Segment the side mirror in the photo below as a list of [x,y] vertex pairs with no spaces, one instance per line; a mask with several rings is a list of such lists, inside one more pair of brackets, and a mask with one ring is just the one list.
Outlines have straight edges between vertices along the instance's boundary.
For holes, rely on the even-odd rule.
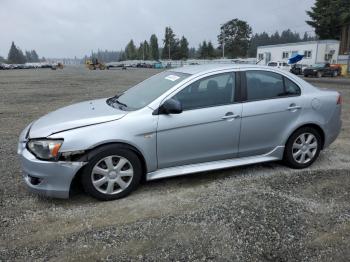
[[167,99],[159,108],[157,114],[178,114],[182,113],[182,106],[180,101],[173,99]]

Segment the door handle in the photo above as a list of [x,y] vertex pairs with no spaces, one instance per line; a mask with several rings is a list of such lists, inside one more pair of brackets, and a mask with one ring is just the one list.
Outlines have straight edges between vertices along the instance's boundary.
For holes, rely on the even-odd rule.
[[234,119],[239,117],[239,115],[233,113],[233,112],[229,112],[225,114],[226,115],[220,118],[222,119]]
[[292,104],[286,109],[290,111],[301,109],[303,107],[299,106],[295,105],[297,104]]

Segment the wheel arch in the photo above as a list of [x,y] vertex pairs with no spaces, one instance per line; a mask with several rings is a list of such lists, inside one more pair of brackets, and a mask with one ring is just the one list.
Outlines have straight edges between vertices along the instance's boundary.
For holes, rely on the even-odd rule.
[[[123,142],[109,142],[101,144],[100,144],[88,150],[79,160],[80,161],[84,161],[84,162],[88,161],[95,155],[109,147],[119,146],[120,147],[131,150],[132,151],[137,155],[141,162],[143,175],[142,173],[142,181],[145,181],[146,176],[147,172],[147,166],[146,161],[141,151],[134,146],[130,144]],[[84,166],[82,166],[76,173],[71,182],[70,187],[70,194],[72,191],[72,189],[78,189],[79,186],[80,188],[80,178],[83,172],[84,168]]]
[[293,131],[289,133],[287,140],[286,139],[285,144],[287,143],[289,139],[292,135],[294,133],[298,130],[302,128],[307,127],[313,128],[318,131],[321,137],[321,150],[323,149],[325,142],[325,132],[319,124],[313,123],[305,123],[299,126],[294,129],[293,130]]

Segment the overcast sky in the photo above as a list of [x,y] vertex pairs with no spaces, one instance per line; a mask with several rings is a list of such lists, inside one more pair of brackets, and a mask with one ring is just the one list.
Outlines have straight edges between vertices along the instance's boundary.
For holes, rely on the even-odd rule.
[[132,38],[138,46],[141,41],[149,38],[152,33],[156,34],[161,46],[165,27],[170,25],[178,37],[185,35],[189,41],[190,45],[197,47],[202,40],[211,40],[216,46],[220,24],[234,18],[238,18],[247,21],[252,28],[254,33],[263,31],[272,32],[289,28],[302,34],[306,31],[313,30],[304,22],[308,18],[305,11],[310,9],[316,0],[195,0],[76,0],[0,0],[0,56],[6,57],[12,40],[23,50],[35,49],[40,56],[51,57],[81,57],[97,49],[119,50],[125,47],[128,41]]

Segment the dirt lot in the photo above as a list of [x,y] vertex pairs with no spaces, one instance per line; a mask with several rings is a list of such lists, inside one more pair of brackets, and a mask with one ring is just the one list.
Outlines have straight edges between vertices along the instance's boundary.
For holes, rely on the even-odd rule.
[[0,71],[0,233],[0,261],[13,260],[39,261],[96,260],[120,261],[127,260],[167,260],[278,261],[350,261],[350,82],[333,80],[326,83],[317,80],[317,85],[341,91],[344,97],[343,116],[343,130],[335,143],[321,153],[318,161],[310,168],[303,170],[291,170],[277,163],[270,163],[162,180],[144,184],[132,195],[119,201],[99,202],[81,193],[76,194],[69,200],[56,200],[43,198],[28,192],[22,180],[20,168],[16,153],[17,139],[20,132],[29,122],[54,109],[83,100],[109,96],[155,73],[155,70],[133,70],[89,71],[83,68],[66,68],[62,71],[37,70]]

